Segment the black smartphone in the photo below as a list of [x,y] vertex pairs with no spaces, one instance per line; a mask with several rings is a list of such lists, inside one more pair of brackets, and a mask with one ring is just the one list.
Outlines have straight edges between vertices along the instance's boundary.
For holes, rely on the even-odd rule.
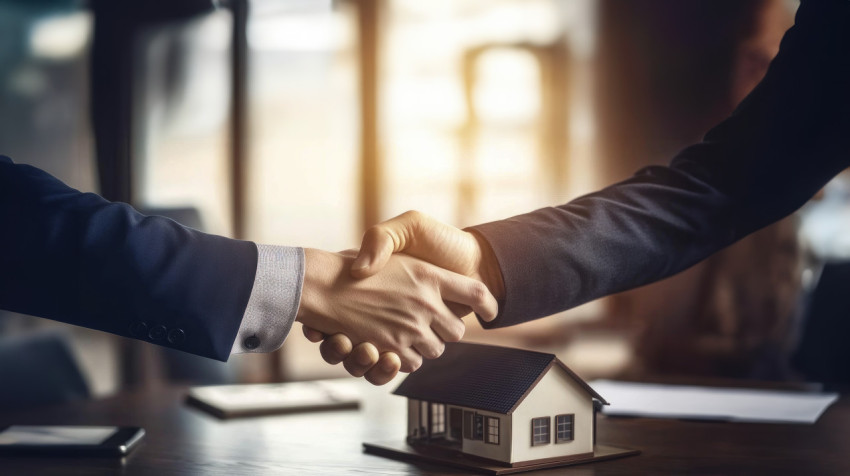
[[136,427],[84,426],[37,426],[13,425],[0,429],[0,454],[58,455],[101,456],[122,456],[128,454],[144,436],[144,429]]

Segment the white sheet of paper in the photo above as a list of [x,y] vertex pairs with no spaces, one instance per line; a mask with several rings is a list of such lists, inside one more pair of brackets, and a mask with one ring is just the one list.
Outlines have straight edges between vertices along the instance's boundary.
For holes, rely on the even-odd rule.
[[196,387],[190,389],[190,394],[196,398],[208,404],[231,412],[238,411],[269,409],[295,409],[302,407],[332,406],[342,403],[356,403],[360,401],[359,391],[351,385],[347,379],[328,380],[271,384],[231,385]]
[[694,386],[667,385],[598,380],[590,383],[591,387],[612,404],[603,408],[603,413],[611,415],[690,419],[722,420],[744,422],[781,423],[815,423],[820,416],[839,396],[834,393],[811,393],[754,389],[736,389]]

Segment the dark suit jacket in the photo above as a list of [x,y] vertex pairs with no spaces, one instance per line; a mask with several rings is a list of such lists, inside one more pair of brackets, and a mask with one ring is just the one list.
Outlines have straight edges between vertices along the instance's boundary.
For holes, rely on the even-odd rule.
[[94,194],[76,191],[45,172],[30,166],[15,164],[8,158],[0,156],[0,308],[42,317],[156,343],[219,360],[227,360],[251,292],[257,263],[257,249],[253,243],[209,235],[183,226],[166,218],[142,215],[126,204],[111,203]]
[[644,169],[630,179],[562,205],[474,227],[490,243],[500,264],[507,292],[498,317],[485,327],[506,326],[549,315],[605,295],[646,284],[679,272],[754,231],[784,217],[800,207],[830,179],[850,164],[850,0],[804,0],[797,14],[795,26],[788,31],[763,81],[728,119],[710,131],[703,141],[680,152],[667,167],[657,166]]

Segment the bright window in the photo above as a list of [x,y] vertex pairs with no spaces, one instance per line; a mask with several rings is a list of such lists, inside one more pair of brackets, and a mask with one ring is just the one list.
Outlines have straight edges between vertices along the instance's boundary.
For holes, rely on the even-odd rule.
[[431,434],[434,435],[441,434],[445,433],[445,405],[436,403],[431,403]]

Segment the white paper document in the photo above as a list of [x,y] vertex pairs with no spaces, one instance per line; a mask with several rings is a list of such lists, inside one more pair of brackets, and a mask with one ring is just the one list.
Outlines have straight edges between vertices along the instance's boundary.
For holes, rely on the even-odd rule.
[[349,379],[306,381],[272,384],[231,385],[198,387],[191,388],[187,397],[188,402],[221,418],[225,418],[309,411],[358,408],[361,394]]
[[692,386],[652,384],[598,380],[590,383],[591,387],[611,403],[603,409],[603,413],[610,415],[689,419],[723,420],[742,422],[782,423],[815,423],[820,416],[839,396],[834,393],[811,393],[754,389],[738,389]]

